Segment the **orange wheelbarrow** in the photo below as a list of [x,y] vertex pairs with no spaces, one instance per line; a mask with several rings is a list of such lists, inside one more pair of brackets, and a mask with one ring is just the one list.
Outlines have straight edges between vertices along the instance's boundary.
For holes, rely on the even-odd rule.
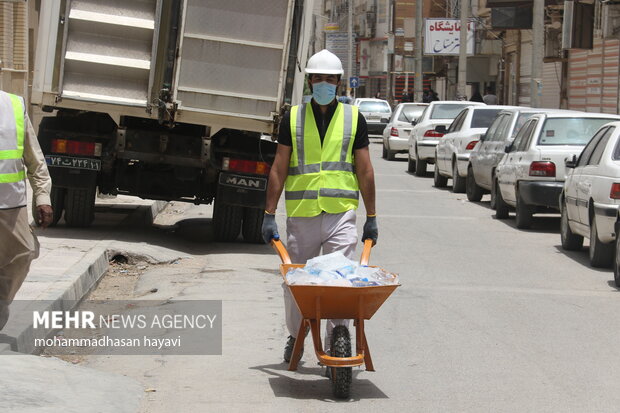
[[[305,264],[293,264],[281,240],[272,240],[272,245],[282,260],[280,271],[295,300],[303,319],[299,327],[288,370],[296,371],[306,334],[306,326],[310,327],[316,355],[319,361],[329,369],[334,395],[339,398],[348,398],[352,379],[352,368],[364,364],[367,371],[374,371],[373,365],[364,329],[364,320],[369,320],[400,284],[380,286],[356,287],[309,285],[289,285],[286,279],[287,272],[292,268],[303,267]],[[347,326],[337,326],[333,329],[331,344],[331,356],[323,352],[320,330],[320,319],[353,319],[356,329],[356,355],[352,357],[350,336]],[[366,240],[360,261],[360,265],[368,265],[372,244],[372,240]]]

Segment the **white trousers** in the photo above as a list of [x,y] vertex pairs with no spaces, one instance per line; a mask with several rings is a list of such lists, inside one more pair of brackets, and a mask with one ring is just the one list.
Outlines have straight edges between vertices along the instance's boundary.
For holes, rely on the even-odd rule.
[[[308,259],[313,258],[322,254],[327,254],[339,251],[349,259],[354,259],[355,248],[357,242],[356,213],[355,209],[338,214],[323,213],[314,217],[287,217],[287,249],[293,263],[305,264]],[[283,283],[286,323],[290,336],[297,336],[302,317],[288,287]],[[331,337],[334,326],[339,325],[349,326],[349,320],[327,320],[324,349],[329,352],[331,344]]]

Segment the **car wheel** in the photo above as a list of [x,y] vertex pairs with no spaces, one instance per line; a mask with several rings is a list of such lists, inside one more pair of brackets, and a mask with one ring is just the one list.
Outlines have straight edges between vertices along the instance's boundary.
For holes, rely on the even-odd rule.
[[412,159],[410,154],[408,154],[408,166],[407,171],[411,173],[415,172],[416,168],[416,161]]
[[566,250],[580,250],[583,245],[583,236],[580,236],[573,233],[570,227],[566,203],[562,204],[561,215],[561,225],[560,229],[561,241],[562,248]]
[[382,156],[383,159],[387,159],[388,155],[387,149],[384,143],[383,147]]
[[416,176],[421,177],[425,176],[426,174],[427,166],[427,162],[426,160],[422,160],[418,158],[415,165],[415,172]]
[[504,201],[499,188],[499,182],[495,178],[494,183],[496,198],[496,219],[507,219],[509,215],[509,207]]
[[517,191],[516,198],[516,227],[520,229],[527,229],[531,227],[532,223],[532,214],[533,216],[532,208],[525,203],[520,195]]
[[494,184],[491,185],[490,198],[490,207],[492,210],[496,210],[497,201],[496,188]]
[[616,222],[615,231],[616,235],[615,248],[614,272],[614,280],[616,287],[620,288],[620,236],[617,235],[620,230],[620,225]]
[[599,240],[596,221],[593,216],[590,226],[590,243],[589,252],[590,262],[593,267],[599,267],[603,268],[611,266],[614,256],[614,243],[603,243]]
[[464,178],[460,177],[456,161],[454,161],[452,165],[452,176],[453,184],[452,191],[455,193],[464,193],[466,189],[466,182]]
[[434,175],[433,173],[434,180],[434,186],[437,188],[443,188],[447,186],[447,182],[448,178],[445,177],[440,174],[436,162],[434,169]]
[[388,149],[387,148],[387,152],[386,156],[388,161],[394,161],[395,159],[395,152]]
[[482,187],[481,189],[476,183],[471,165],[468,169],[466,180],[466,189],[467,197],[470,202],[479,202],[483,195]]

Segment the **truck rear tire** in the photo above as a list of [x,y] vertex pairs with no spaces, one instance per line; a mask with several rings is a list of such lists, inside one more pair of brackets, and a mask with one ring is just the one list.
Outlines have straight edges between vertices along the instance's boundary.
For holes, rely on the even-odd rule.
[[264,211],[262,209],[245,207],[243,213],[242,234],[245,242],[260,244],[265,244],[262,235],[262,227],[264,215]]
[[243,207],[236,206],[220,203],[217,199],[214,201],[213,220],[213,228],[215,240],[219,241],[230,242],[234,241],[237,239],[241,229],[243,217]]
[[91,225],[94,219],[95,195],[95,188],[69,188],[66,190],[65,207],[65,221],[69,227],[87,227]]

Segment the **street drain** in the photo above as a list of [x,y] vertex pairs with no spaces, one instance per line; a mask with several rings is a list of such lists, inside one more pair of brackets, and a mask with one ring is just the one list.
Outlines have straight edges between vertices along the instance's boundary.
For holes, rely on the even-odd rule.
[[111,258],[110,262],[118,264],[127,264],[128,262],[128,258],[125,256],[121,254],[116,254]]

